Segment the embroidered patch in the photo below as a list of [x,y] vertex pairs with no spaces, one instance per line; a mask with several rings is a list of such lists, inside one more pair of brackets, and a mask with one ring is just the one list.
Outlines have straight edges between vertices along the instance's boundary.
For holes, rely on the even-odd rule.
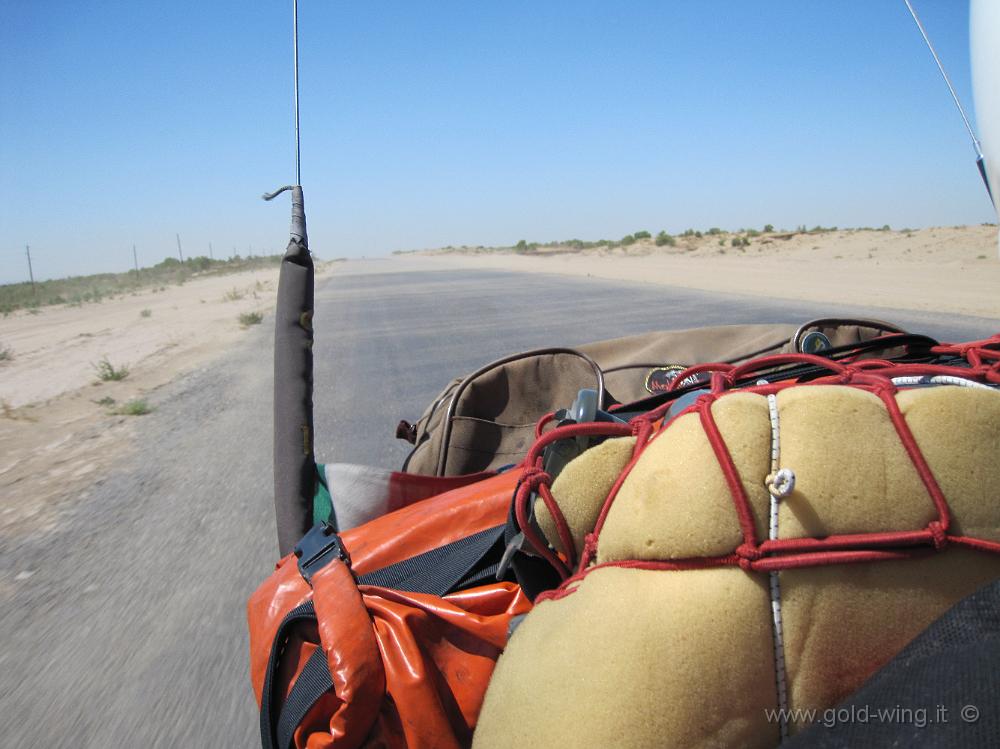
[[[686,365],[674,364],[669,364],[664,366],[655,368],[649,371],[646,376],[644,385],[647,392],[653,394],[665,392],[669,389],[672,383],[680,373],[687,369]],[[699,378],[697,375],[691,375],[684,380],[681,384],[685,386],[697,382]]]

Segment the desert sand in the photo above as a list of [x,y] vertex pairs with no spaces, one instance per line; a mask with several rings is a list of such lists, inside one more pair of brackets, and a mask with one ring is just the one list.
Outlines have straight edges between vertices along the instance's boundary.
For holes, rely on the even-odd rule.
[[[149,289],[97,303],[40,307],[35,315],[23,310],[0,320],[0,345],[10,351],[10,360],[0,364],[0,495],[7,499],[31,497],[32,501],[4,501],[0,507],[0,530],[29,521],[34,530],[50,522],[46,499],[82,488],[104,473],[128,447],[136,419],[148,417],[117,413],[129,401],[144,400],[159,387],[221,355],[234,340],[249,334],[239,321],[241,313],[258,312],[266,316],[275,305],[278,268],[199,278],[177,285]],[[119,381],[100,381],[96,367],[105,358],[115,369],[128,368],[128,376]]]
[[788,299],[943,312],[1000,319],[1000,264],[996,225],[966,227],[940,227],[909,231],[847,230],[817,233],[765,234],[751,238],[749,247],[731,247],[732,234],[676,238],[676,247],[658,247],[649,239],[624,247],[576,251],[565,247],[541,247],[526,253],[461,248],[420,253],[427,258],[446,258],[465,267],[577,275],[680,286],[705,290]]

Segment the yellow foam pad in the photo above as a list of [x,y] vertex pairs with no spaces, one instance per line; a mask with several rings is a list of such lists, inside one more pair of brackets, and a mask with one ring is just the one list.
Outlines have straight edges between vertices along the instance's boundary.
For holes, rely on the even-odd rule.
[[[592,571],[569,596],[539,604],[516,631],[491,682],[474,741],[480,749],[505,746],[774,746],[779,728],[763,711],[777,705],[768,574],[730,568],[680,571],[605,568]],[[945,610],[978,587],[1000,576],[1000,556],[955,546],[914,559],[786,570],[779,573],[789,707],[822,710],[846,697]],[[777,397],[780,426],[780,465],[796,472],[796,489],[779,503],[779,538],[919,529],[938,514],[879,397],[846,386],[806,386],[784,389]],[[650,443],[624,483],[599,540],[598,561],[671,559],[728,554],[743,542],[730,492],[696,413],[676,418]],[[1000,392],[946,386],[902,391],[896,400],[951,508],[952,532],[1000,541]],[[713,403],[712,411],[748,495],[758,538],[766,539],[770,500],[764,481],[771,468],[771,427],[766,397],[734,392]],[[556,498],[561,506],[579,505],[570,526],[578,539],[586,532],[615,469],[630,450],[613,446],[589,468],[566,466]],[[571,486],[576,480],[595,482],[592,488]]]
[[[624,483],[610,511],[599,541],[598,562],[627,559],[671,559],[729,554],[743,541],[735,508],[721,469],[697,413],[688,413],[676,419],[650,443]],[[712,412],[731,453],[751,502],[758,534],[767,533],[770,498],[762,481],[770,469],[770,429],[766,397],[754,394],[735,393],[713,403]]]
[[776,744],[779,727],[767,723],[764,708],[775,707],[774,689],[760,689],[759,675],[771,668],[773,653],[766,579],[747,575],[738,569],[701,570],[689,573],[658,573],[610,568],[596,571],[585,579],[576,593],[561,600],[539,603],[517,629],[499,661],[487,692],[473,743],[476,749],[592,746],[622,748],[712,745],[750,747]]
[[[782,501],[779,519],[780,537],[787,538],[884,531],[921,529],[938,515],[933,503],[899,438],[882,401],[873,393],[844,386],[793,387],[778,393],[780,435],[780,465],[794,470],[796,477],[795,490]],[[1000,394],[985,393],[994,397],[1000,403]]]
[[953,532],[959,535],[971,535],[1000,542],[1000,529],[997,522],[997,504],[1000,493],[1000,393],[961,387],[937,387],[903,391],[897,397],[897,401],[953,512]]
[[[833,706],[854,692],[862,683],[954,603],[1000,576],[1000,556],[954,547],[925,559],[817,567],[779,572],[786,667],[788,676],[789,707],[821,710]],[[768,674],[760,673],[762,689]]]
[[[588,450],[565,466],[556,478],[551,488],[552,494],[564,516],[579,554],[583,550],[584,536],[594,528],[599,512],[613,484],[632,456],[636,440],[633,436],[607,440]],[[559,540],[555,524],[550,513],[539,498],[535,503],[535,516],[539,526],[546,537],[559,551],[566,553]]]

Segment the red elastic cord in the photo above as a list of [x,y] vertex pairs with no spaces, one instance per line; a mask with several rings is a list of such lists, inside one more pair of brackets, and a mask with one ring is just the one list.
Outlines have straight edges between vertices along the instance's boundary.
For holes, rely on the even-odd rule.
[[939,531],[927,526],[940,539],[940,533],[947,533],[950,522],[950,513],[948,504],[907,423],[901,412],[895,397],[895,388],[884,388],[878,394],[885,404],[891,420],[904,447],[934,503],[938,513],[938,521]]
[[638,417],[631,422],[630,433],[636,435],[636,441],[631,458],[619,475],[612,486],[600,510],[594,529],[580,558],[578,569],[582,570],[586,568],[596,556],[596,545],[611,507],[615,500],[621,487],[649,443],[653,425],[647,418]]
[[759,553],[757,546],[755,524],[749,501],[732,457],[713,417],[711,409],[714,397],[704,397],[696,404],[703,428],[716,457],[730,491],[738,518],[744,540],[743,551],[750,558]]
[[[569,577],[569,570],[561,559],[549,549],[548,544],[536,534],[528,516],[528,511],[527,507],[535,487],[541,485],[536,483],[546,474],[535,468],[535,473],[529,474],[527,480],[523,480],[519,486],[514,501],[515,516],[519,527],[525,538],[532,545],[532,551],[549,563],[563,579]],[[552,517],[561,517],[561,511]]]
[[535,431],[535,438],[538,439],[543,433],[545,427],[550,423],[555,420],[555,412],[549,412],[542,417],[536,424]]

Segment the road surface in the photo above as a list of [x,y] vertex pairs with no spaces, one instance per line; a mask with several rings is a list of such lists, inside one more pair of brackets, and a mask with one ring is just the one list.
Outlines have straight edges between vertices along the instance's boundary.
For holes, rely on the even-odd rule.
[[[244,606],[246,598],[274,565],[275,541],[271,502],[271,331],[266,324],[211,365],[154,394],[157,410],[140,423],[135,451],[115,472],[63,507],[57,529],[44,535],[0,538],[0,746],[8,747],[245,747],[257,744],[257,717],[249,685]],[[997,324],[987,320],[873,310],[845,309],[711,294],[658,286],[483,271],[408,271],[405,261],[348,262],[316,291],[316,425],[318,458],[398,468],[409,446],[392,438],[399,418],[414,419],[451,378],[507,353],[549,344],[569,345],[644,331],[738,322],[797,322],[834,313],[874,315],[946,339],[967,339],[992,334]]]

